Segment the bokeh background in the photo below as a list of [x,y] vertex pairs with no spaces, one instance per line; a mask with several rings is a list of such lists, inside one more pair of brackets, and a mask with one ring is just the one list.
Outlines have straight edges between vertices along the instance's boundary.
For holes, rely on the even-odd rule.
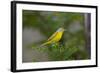
[[[83,60],[90,59],[91,55],[91,39],[90,41],[91,37],[91,27],[91,19],[90,21],[91,15],[89,13],[85,13],[67,12],[59,12],[53,11],[55,12],[49,11],[39,11],[27,10],[23,10],[22,15],[23,25],[22,42],[22,61],[26,63],[29,62],[37,62],[54,61],[59,61],[79,60]],[[58,28],[63,27],[67,30],[64,34],[62,38],[59,43],[60,44],[52,44],[39,48],[34,48],[40,45],[46,41]]]

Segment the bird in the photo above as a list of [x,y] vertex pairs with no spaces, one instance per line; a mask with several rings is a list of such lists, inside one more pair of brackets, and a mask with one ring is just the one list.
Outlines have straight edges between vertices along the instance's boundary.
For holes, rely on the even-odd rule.
[[52,36],[47,39],[48,40],[39,46],[40,47],[45,46],[49,44],[56,43],[60,41],[63,35],[64,31],[67,31],[62,27],[61,27],[57,29],[56,32],[53,33]]

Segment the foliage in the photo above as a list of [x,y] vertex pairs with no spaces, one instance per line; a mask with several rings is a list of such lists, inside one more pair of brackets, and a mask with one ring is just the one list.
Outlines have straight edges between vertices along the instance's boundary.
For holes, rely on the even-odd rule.
[[37,49],[41,52],[47,52],[48,53],[48,57],[49,61],[59,61],[70,60],[74,60],[87,59],[88,58],[86,50],[82,50],[78,47],[72,46],[70,47],[61,45],[60,43],[55,43],[48,45],[48,47],[35,48]]

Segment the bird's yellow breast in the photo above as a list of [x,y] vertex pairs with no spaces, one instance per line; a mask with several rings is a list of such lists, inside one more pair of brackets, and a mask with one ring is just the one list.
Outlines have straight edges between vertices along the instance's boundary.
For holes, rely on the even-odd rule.
[[57,42],[61,39],[63,32],[57,32],[56,36],[52,39],[52,41]]

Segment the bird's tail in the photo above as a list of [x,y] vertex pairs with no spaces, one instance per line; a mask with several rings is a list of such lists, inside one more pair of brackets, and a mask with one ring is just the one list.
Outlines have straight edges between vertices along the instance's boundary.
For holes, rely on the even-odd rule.
[[41,45],[36,47],[31,47],[34,48],[40,48],[50,43],[51,42],[46,42],[42,44]]
[[42,44],[38,47],[42,47],[49,44],[51,42],[47,42]]

